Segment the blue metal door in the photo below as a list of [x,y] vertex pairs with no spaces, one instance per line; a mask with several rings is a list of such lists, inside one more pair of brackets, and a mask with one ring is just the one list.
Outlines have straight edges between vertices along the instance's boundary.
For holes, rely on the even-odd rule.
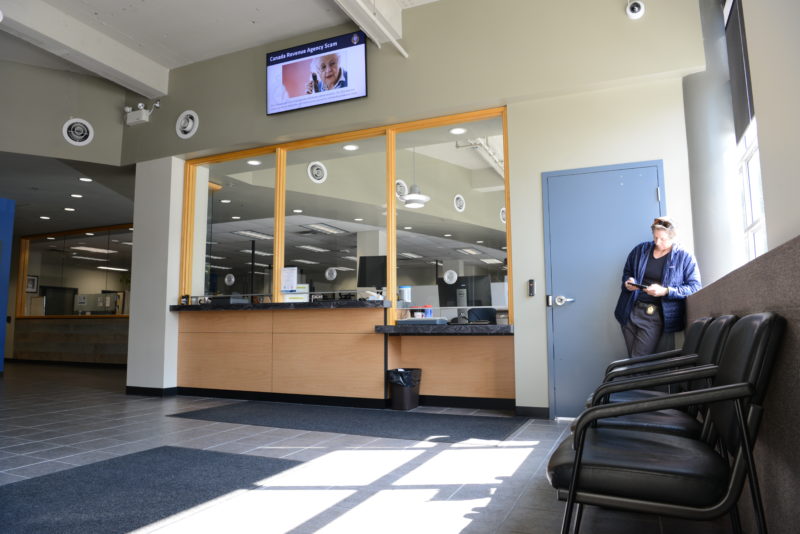
[[587,397],[599,383],[608,362],[626,357],[623,338],[613,312],[621,287],[622,268],[629,252],[636,244],[653,238],[649,227],[655,217],[664,214],[662,188],[663,167],[660,160],[640,163],[543,173],[543,190],[548,309],[548,340],[550,364],[551,405],[554,415],[561,417],[574,417],[582,411]]

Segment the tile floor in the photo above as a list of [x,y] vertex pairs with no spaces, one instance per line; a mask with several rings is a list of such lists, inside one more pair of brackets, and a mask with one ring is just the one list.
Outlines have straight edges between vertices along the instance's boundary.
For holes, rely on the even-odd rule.
[[[166,399],[125,395],[125,370],[6,362],[5,376],[0,381],[0,484],[7,484],[163,445],[198,448],[233,453],[286,458],[305,462],[301,465],[260,482],[258,489],[225,496],[141,529],[138,533],[214,532],[305,533],[504,534],[558,533],[563,509],[543,474],[548,456],[568,431],[568,424],[532,419],[506,440],[498,442],[434,443],[231,424],[167,417],[171,414],[235,402],[231,400],[181,396]],[[728,522],[693,523],[586,507],[581,534],[712,533],[729,532]],[[472,410],[420,407],[419,411],[502,416],[502,414]],[[269,525],[262,519],[269,509]]]

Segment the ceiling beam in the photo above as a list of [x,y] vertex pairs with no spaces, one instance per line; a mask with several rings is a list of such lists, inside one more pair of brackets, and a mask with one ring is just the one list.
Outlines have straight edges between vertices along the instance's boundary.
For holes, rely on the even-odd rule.
[[149,99],[161,97],[168,93],[169,69],[44,2],[40,0],[0,0],[0,9],[4,15],[0,28],[13,35]]

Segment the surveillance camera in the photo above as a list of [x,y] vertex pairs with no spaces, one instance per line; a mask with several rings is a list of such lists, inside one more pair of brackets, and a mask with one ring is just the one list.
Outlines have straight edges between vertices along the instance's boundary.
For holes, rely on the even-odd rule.
[[141,102],[137,104],[137,109],[142,110],[146,107],[145,106],[143,102],[142,104]]
[[641,18],[644,14],[645,10],[645,6],[643,1],[636,0],[632,1],[629,1],[626,8],[626,13],[628,17],[632,20],[636,20]]

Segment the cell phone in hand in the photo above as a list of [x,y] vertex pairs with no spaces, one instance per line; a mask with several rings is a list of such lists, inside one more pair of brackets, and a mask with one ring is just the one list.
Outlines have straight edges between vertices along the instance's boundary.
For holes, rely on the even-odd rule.
[[645,289],[649,286],[647,285],[634,282],[628,282],[628,284],[635,287],[639,289]]

